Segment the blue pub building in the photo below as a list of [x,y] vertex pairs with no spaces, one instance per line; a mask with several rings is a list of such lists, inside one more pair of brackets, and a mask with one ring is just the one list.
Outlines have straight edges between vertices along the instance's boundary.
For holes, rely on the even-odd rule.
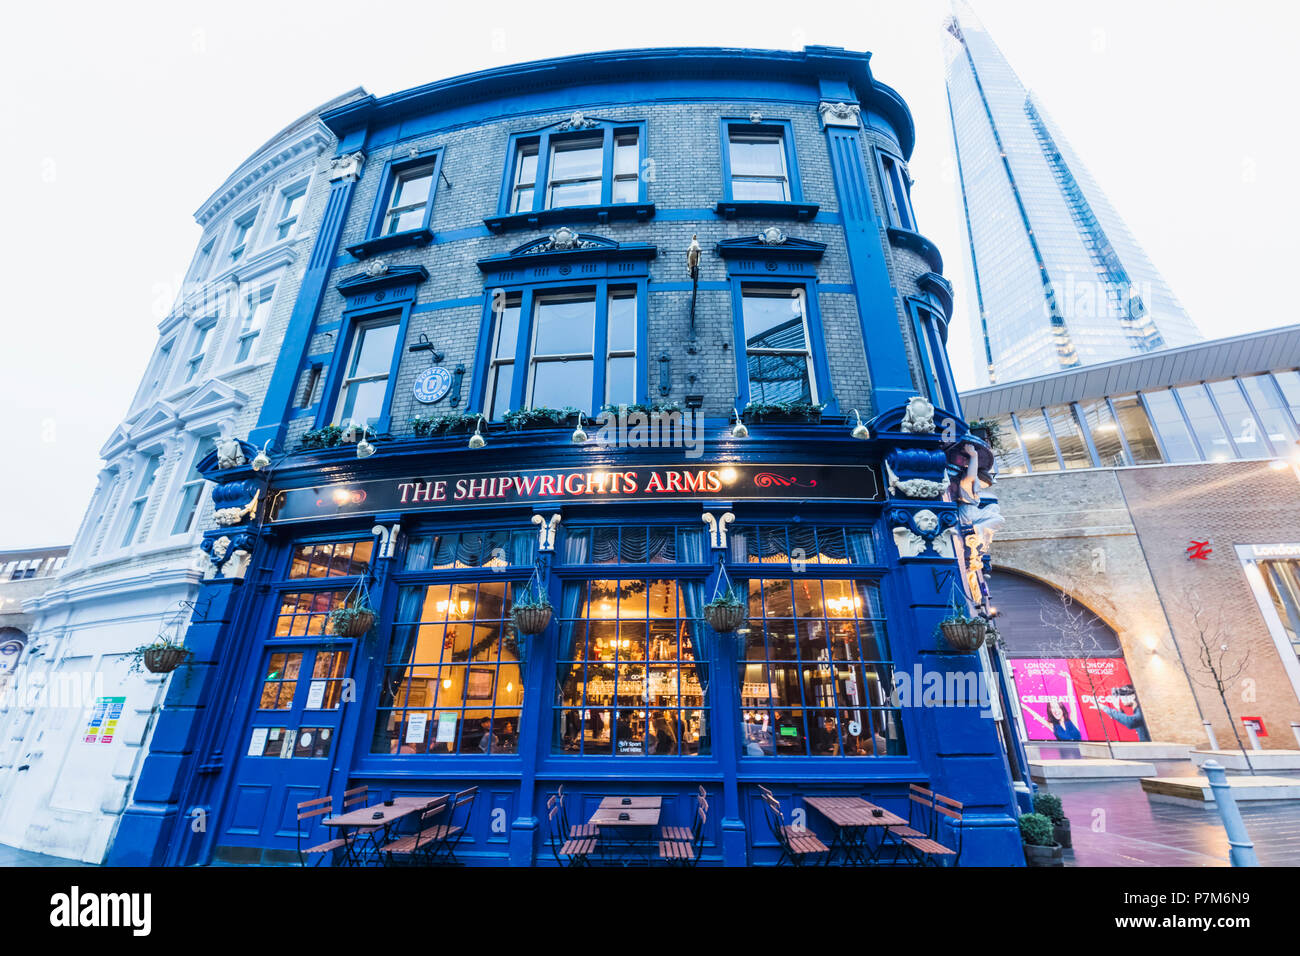
[[[792,815],[809,795],[855,794],[907,815],[909,783],[921,783],[963,804],[963,865],[1022,863],[1015,814],[1023,757],[1005,723],[996,647],[960,654],[939,637],[944,615],[986,608],[975,527],[992,455],[963,422],[943,345],[953,302],[939,253],[913,220],[907,164],[915,133],[905,102],[869,72],[869,54],[811,46],[800,52],[696,48],[610,52],[513,65],[349,103],[323,116],[340,142],[327,206],[256,430],[202,462],[218,511],[203,543],[206,577],[188,635],[189,673],[174,677],[109,861],[118,864],[269,863],[295,860],[297,803],[365,784],[373,799],[480,788],[458,856],[468,864],[548,864],[546,800],[562,784],[574,818],[612,792],[663,796],[663,822],[688,825],[701,785],[711,800],[702,861],[730,865],[775,863],[780,850],[764,821],[760,784]],[[705,624],[703,606],[730,587],[749,608],[746,622],[723,634]],[[548,600],[551,622],[531,636],[512,624],[512,601]],[[358,637],[332,625],[332,612],[365,604],[376,618]],[[957,694],[966,679],[989,693]]]

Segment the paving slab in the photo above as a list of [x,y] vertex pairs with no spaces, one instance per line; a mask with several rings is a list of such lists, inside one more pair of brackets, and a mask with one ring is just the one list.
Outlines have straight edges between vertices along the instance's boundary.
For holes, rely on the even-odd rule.
[[[1213,808],[1215,801],[1208,779],[1203,776],[1164,776],[1143,778],[1140,785],[1150,799]],[[1241,803],[1288,800],[1300,800],[1300,778],[1259,775],[1236,775],[1227,778],[1234,800]]]
[[1078,744],[1080,756],[1122,759],[1159,760],[1185,760],[1195,745],[1163,741],[1123,741],[1110,743],[1094,741],[1085,741]]
[[1226,769],[1247,771],[1253,768],[1256,772],[1263,771],[1300,770],[1300,750],[1270,750],[1250,751],[1245,755],[1239,750],[1220,750],[1199,749],[1190,751],[1190,759],[1199,768],[1206,760],[1213,759]]
[[1096,780],[1116,778],[1137,778],[1154,776],[1156,772],[1154,764],[1144,761],[1129,761],[1105,758],[1085,758],[1072,759],[1050,759],[1029,761],[1031,779],[1040,782],[1055,780]]

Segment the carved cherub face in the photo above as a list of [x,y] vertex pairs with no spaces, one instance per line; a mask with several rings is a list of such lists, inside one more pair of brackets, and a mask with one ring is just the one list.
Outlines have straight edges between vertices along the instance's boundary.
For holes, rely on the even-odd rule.
[[927,510],[923,510],[916,513],[913,518],[915,526],[924,533],[928,533],[934,531],[938,526],[938,518],[934,513]]

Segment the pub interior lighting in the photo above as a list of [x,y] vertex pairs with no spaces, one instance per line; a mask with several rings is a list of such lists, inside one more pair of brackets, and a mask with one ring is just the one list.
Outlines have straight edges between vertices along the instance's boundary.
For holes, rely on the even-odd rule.
[[733,413],[735,416],[736,420],[731,430],[731,437],[738,439],[743,439],[748,437],[749,433],[747,428],[741,419],[739,412],[733,406]]

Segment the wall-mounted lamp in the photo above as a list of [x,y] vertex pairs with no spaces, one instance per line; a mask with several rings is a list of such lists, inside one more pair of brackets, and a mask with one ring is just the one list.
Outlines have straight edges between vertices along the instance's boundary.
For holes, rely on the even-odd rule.
[[358,443],[356,447],[356,457],[359,459],[365,459],[375,454],[376,449],[374,445],[369,442],[364,436]]
[[582,413],[579,411],[579,423],[573,432],[571,438],[571,442],[576,445],[580,445],[584,443],[588,440],[588,434],[584,431],[582,426],[585,419]]
[[258,472],[270,466],[271,460],[267,453],[270,441],[268,440],[250,463],[253,470]]
[[747,428],[741,419],[739,412],[733,406],[733,413],[735,416],[736,420],[731,430],[731,436],[736,439],[743,439],[748,437],[749,433]]
[[483,416],[479,415],[475,431],[468,443],[469,450],[476,450],[485,447],[486,441],[482,434],[482,430]]
[[852,430],[851,434],[854,439],[866,440],[870,439],[870,435],[869,431],[861,419],[857,409],[851,409],[857,423]]

